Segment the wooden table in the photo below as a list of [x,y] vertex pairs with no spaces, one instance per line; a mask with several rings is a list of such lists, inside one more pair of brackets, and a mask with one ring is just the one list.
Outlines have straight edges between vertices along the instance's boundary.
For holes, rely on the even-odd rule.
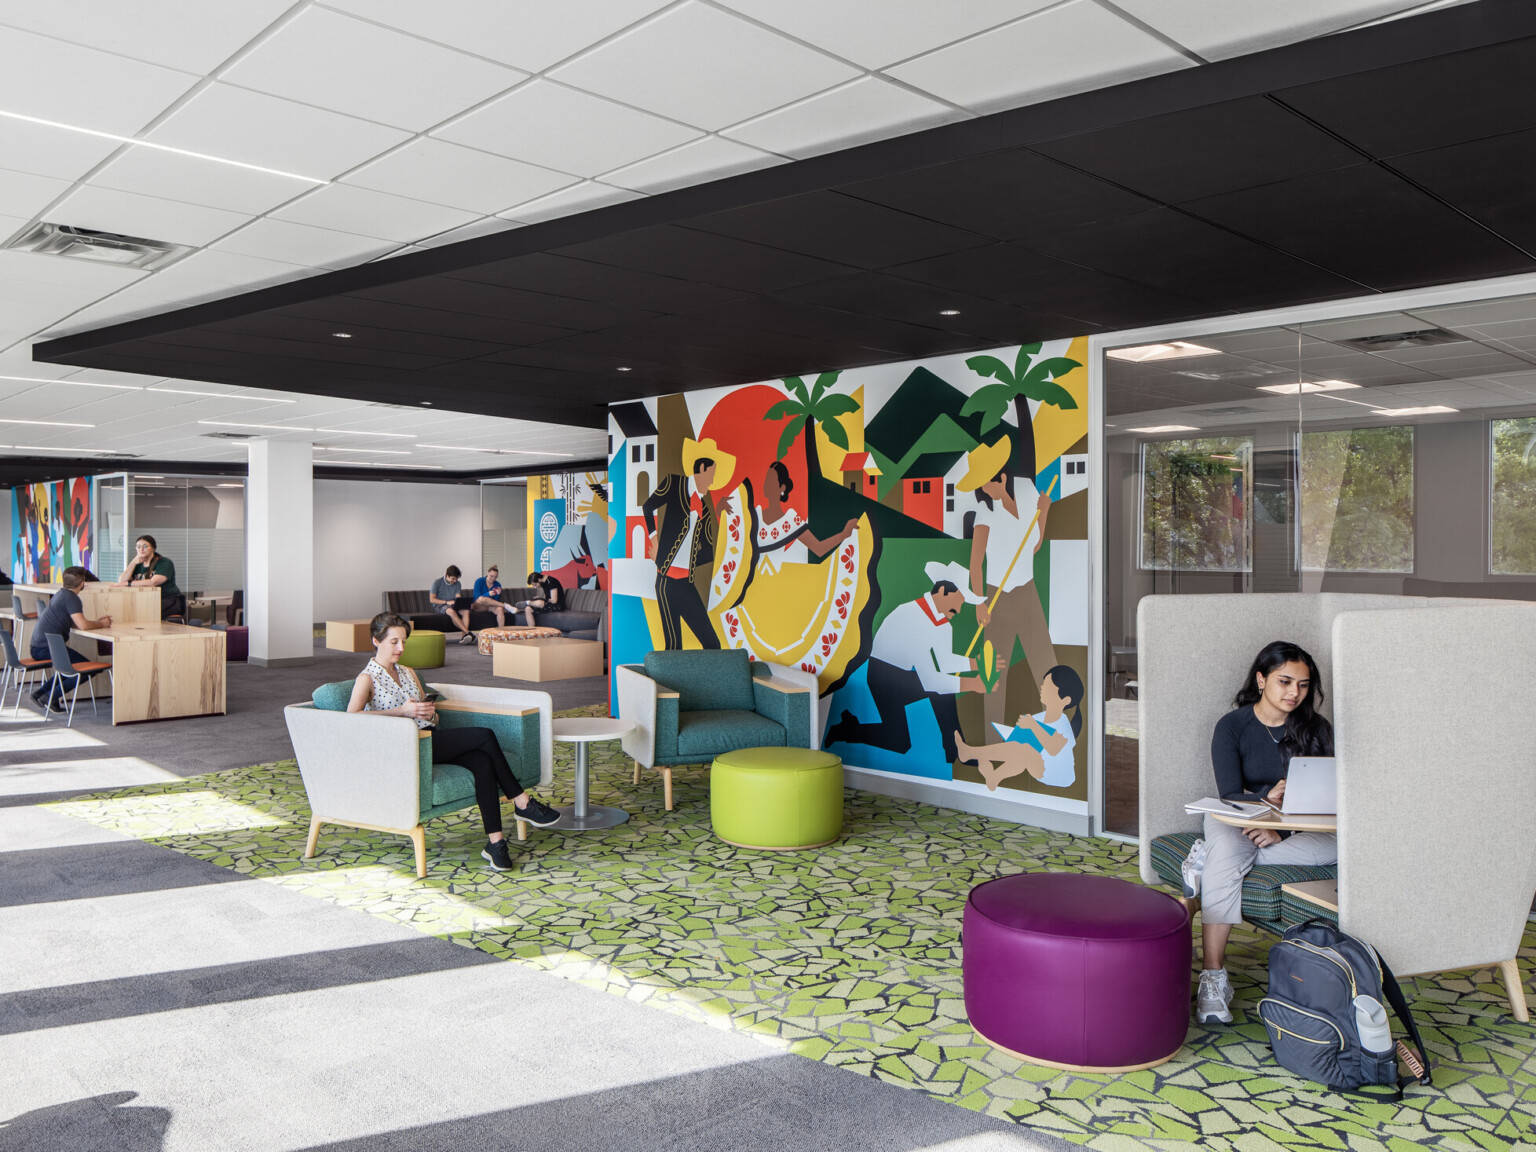
[[[114,624],[151,623],[161,620],[161,595],[158,587],[140,586],[121,586],[99,582],[86,582],[79,591],[84,615],[90,620],[110,616]],[[37,598],[38,617],[46,608],[46,601],[63,588],[61,584],[18,584],[13,585],[13,603],[17,592]],[[27,655],[35,618],[24,622],[20,635],[15,637],[21,655]]]
[[1281,890],[1336,914],[1338,913],[1338,895],[1336,878],[1283,884]]
[[97,629],[77,630],[73,634],[113,644],[113,724],[180,717],[222,714],[226,713],[225,632],[212,629],[156,622],[117,625]]
[[536,682],[603,675],[604,646],[601,642],[566,638],[543,638],[494,643],[492,647],[492,675],[524,681]]
[[367,652],[373,649],[370,631],[371,619],[326,620],[326,648],[350,652]]
[[1333,814],[1315,815],[1286,815],[1270,813],[1250,818],[1235,814],[1210,813],[1218,821],[1240,828],[1262,828],[1290,832],[1316,832],[1337,833],[1337,816]]

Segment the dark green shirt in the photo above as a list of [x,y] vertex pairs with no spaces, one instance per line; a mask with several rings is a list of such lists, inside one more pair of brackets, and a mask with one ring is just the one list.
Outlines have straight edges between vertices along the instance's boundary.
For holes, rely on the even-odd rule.
[[152,567],[141,564],[135,564],[130,576],[130,582],[147,579],[160,574],[166,578],[165,582],[159,586],[162,596],[162,602],[181,593],[176,584],[174,563],[168,558],[157,554]]

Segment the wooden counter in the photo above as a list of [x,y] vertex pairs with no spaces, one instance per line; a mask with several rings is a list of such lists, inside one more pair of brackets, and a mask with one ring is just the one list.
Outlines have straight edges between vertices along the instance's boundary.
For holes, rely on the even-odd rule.
[[113,724],[226,713],[226,635],[221,630],[155,622],[119,624],[97,629],[75,630],[75,635],[113,644]]
[[[99,582],[86,582],[79,591],[85,616],[90,619],[98,619],[105,615],[111,616],[114,624],[145,623],[158,622],[161,618],[161,594],[158,587],[140,586],[122,586]],[[63,587],[58,584],[14,584],[13,589],[36,596],[50,598]]]

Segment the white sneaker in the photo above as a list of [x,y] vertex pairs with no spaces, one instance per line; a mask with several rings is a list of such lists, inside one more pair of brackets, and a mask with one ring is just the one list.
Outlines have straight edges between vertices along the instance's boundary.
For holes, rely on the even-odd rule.
[[1197,995],[1195,1017],[1197,1023],[1232,1023],[1233,1017],[1229,1008],[1233,993],[1226,969],[1213,970],[1202,970]]
[[1182,895],[1187,898],[1199,897],[1201,889],[1201,880],[1206,858],[1206,843],[1202,838],[1194,842],[1189,853],[1181,867],[1182,877]]

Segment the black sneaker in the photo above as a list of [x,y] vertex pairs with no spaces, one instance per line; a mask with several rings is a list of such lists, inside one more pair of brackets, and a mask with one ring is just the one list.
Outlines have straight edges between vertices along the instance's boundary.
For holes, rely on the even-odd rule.
[[64,713],[68,710],[66,705],[62,698],[56,697],[50,701],[49,706],[54,713]]
[[544,828],[552,826],[562,818],[560,812],[546,805],[536,798],[530,795],[527,806],[516,811],[516,817],[530,824],[535,827]]
[[499,841],[489,842],[481,854],[484,859],[488,861],[493,871],[504,872],[513,870],[513,865],[505,839]]

